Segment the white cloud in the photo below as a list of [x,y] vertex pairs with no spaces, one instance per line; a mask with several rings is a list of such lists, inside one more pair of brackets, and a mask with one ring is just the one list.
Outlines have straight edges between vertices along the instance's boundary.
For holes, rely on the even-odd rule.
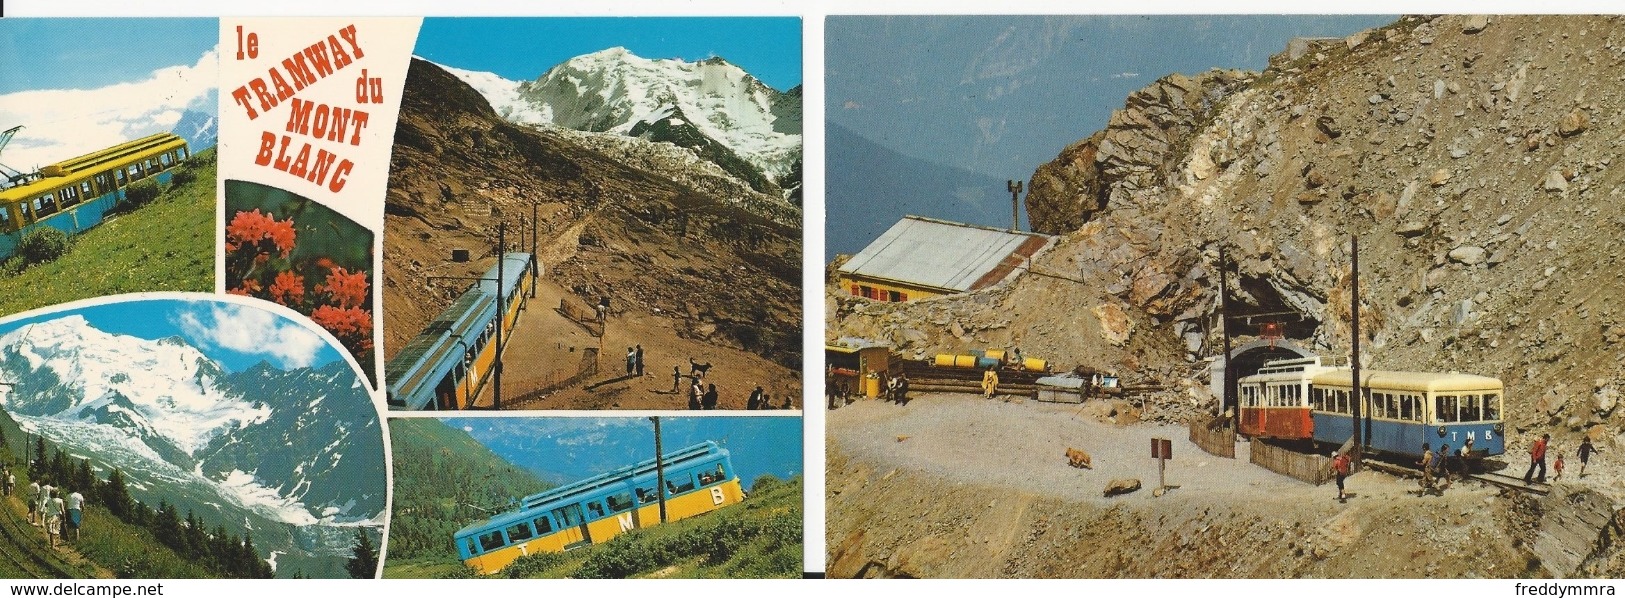
[[203,54],[195,64],[159,68],[142,79],[88,90],[74,89],[30,90],[0,95],[0,130],[18,125],[25,126],[0,155],[0,163],[26,171],[172,128],[188,107],[215,113],[218,109],[213,100],[218,80],[218,46]]
[[242,353],[269,357],[285,367],[294,368],[313,366],[317,353],[325,346],[325,341],[316,333],[268,311],[241,305],[224,304],[200,306],[204,309],[181,313],[175,322],[187,336],[208,346]]

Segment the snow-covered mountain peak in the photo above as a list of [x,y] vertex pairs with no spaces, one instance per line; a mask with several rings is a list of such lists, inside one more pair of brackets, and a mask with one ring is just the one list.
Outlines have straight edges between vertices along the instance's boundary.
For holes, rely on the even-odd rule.
[[24,326],[0,338],[0,377],[20,381],[3,396],[6,407],[23,414],[73,420],[93,420],[138,430],[143,434],[157,436],[190,455],[220,433],[268,418],[269,407],[255,407],[240,396],[220,392],[215,386],[226,373],[221,366],[179,337],[150,340],[98,330],[80,315],[72,315]]
[[440,66],[478,91],[500,116],[515,123],[556,126],[583,131],[633,134],[634,129],[644,131],[657,122],[678,112],[687,117],[671,125],[688,127],[724,146],[762,174],[787,187],[796,183],[785,180],[802,157],[800,99],[769,87],[739,67],[717,56],[694,62],[679,59],[643,58],[621,46],[574,57],[551,67],[534,81],[516,82],[491,73]]

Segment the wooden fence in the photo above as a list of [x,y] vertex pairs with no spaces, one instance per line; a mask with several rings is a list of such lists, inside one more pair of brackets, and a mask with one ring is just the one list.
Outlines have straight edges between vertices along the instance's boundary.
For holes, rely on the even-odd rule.
[[1277,473],[1291,477],[1316,485],[1322,485],[1334,477],[1330,466],[1331,458],[1315,454],[1308,454],[1277,446],[1256,439],[1250,443],[1250,462]]
[[1236,430],[1221,418],[1203,417],[1192,420],[1189,424],[1189,440],[1207,453],[1221,457],[1235,459]]
[[580,326],[593,336],[602,338],[604,331],[604,322],[598,318],[595,307],[583,307],[567,298],[562,298],[557,309],[559,314]]
[[523,406],[530,407],[522,404],[537,401],[556,391],[579,384],[588,378],[598,373],[598,359],[599,351],[596,347],[583,348],[582,356],[574,370],[563,369],[552,372],[545,378],[540,388],[523,394],[511,400],[511,408]]

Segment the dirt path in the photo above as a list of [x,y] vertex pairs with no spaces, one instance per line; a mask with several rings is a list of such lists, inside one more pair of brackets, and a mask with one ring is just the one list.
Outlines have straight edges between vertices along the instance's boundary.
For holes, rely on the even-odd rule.
[[[1418,496],[1415,481],[1369,471],[1350,476],[1347,487],[1358,496],[1340,503],[1331,485],[1316,487],[1248,464],[1205,454],[1187,441],[1184,428],[1147,425],[1118,426],[1095,420],[1077,405],[991,401],[960,395],[923,395],[905,407],[866,400],[828,413],[829,472],[826,498],[830,576],[835,577],[1503,577],[1531,575],[1529,558],[1517,547],[1530,538],[1529,522],[1518,520],[1510,495],[1476,483],[1459,483],[1441,496]],[[1156,462],[1148,456],[1150,437],[1171,438],[1175,457],[1168,465],[1168,483],[1179,487],[1159,499],[1150,492],[1157,479]],[[1138,477],[1146,489],[1107,499],[1100,492],[1109,480]],[[1067,447],[1086,449],[1093,455],[1095,470],[1079,470],[1066,465]]]
[[[800,374],[754,354],[680,337],[672,321],[661,314],[629,309],[610,315],[602,340],[557,311],[561,300],[580,301],[563,288],[544,277],[519,322],[507,349],[508,363],[504,379],[504,409],[637,409],[674,410],[687,409],[686,378],[677,393],[672,392],[672,368],[677,365],[684,376],[690,372],[689,358],[712,365],[705,382],[718,385],[720,409],[744,409],[751,390],[760,383],[778,407],[785,396],[794,397],[793,405],[800,409]],[[580,382],[544,394],[540,392],[578,371],[586,348],[601,348],[597,357],[598,373]],[[625,365],[626,348],[642,345],[645,353],[645,377],[627,377]],[[476,404],[490,406],[493,397],[489,386]]]

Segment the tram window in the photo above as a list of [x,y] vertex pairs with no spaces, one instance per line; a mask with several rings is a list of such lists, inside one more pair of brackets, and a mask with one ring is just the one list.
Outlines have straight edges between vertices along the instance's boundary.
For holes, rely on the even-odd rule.
[[1324,389],[1318,388],[1314,388],[1311,392],[1311,409],[1319,411],[1323,411],[1325,402]]
[[1500,420],[1500,394],[1486,394],[1484,397],[1484,412],[1483,416],[1485,420]]
[[606,497],[607,506],[612,513],[624,511],[632,508],[633,504],[631,494],[627,492],[623,492]]
[[533,520],[534,527],[538,532],[538,534],[546,534],[553,531],[551,521],[545,517],[539,517]]
[[1435,405],[1435,416],[1438,422],[1454,422],[1458,421],[1457,405],[1457,397],[1449,395],[1437,395]]
[[597,519],[605,516],[606,515],[603,504],[597,501],[587,502],[588,511],[590,519]]
[[27,202],[22,202],[17,204],[20,210],[21,216],[24,221],[29,220],[33,218],[31,208]]
[[636,489],[637,496],[639,504],[644,504],[656,501],[657,497],[653,488],[651,487],[641,487]]
[[692,474],[687,473],[683,473],[673,476],[669,476],[666,483],[668,494],[674,495],[693,490],[695,486]]
[[494,530],[478,536],[483,551],[488,551],[500,548],[505,544],[501,530]]
[[183,147],[176,150],[178,158],[184,160],[188,155],[188,148]]
[[572,505],[552,510],[553,517],[559,521],[561,526],[568,527],[582,524],[580,509]]
[[163,167],[167,168],[172,164],[171,159],[171,155],[167,152],[159,156],[160,163]]
[[1398,419],[1409,421],[1412,420],[1413,410],[1412,397],[1403,395],[1399,397],[1398,412]]
[[506,532],[510,541],[515,542],[523,541],[531,538],[535,536],[528,522],[521,522],[507,528]]
[[1480,399],[1479,395],[1464,395],[1461,400],[1461,421],[1479,421],[1479,409]]
[[84,197],[89,197],[94,195],[91,181],[87,180],[80,183],[80,195]]
[[124,169],[114,170],[117,186],[121,187],[126,185],[127,177]]
[[0,226],[9,229],[11,223],[10,210],[6,209],[0,208]]

